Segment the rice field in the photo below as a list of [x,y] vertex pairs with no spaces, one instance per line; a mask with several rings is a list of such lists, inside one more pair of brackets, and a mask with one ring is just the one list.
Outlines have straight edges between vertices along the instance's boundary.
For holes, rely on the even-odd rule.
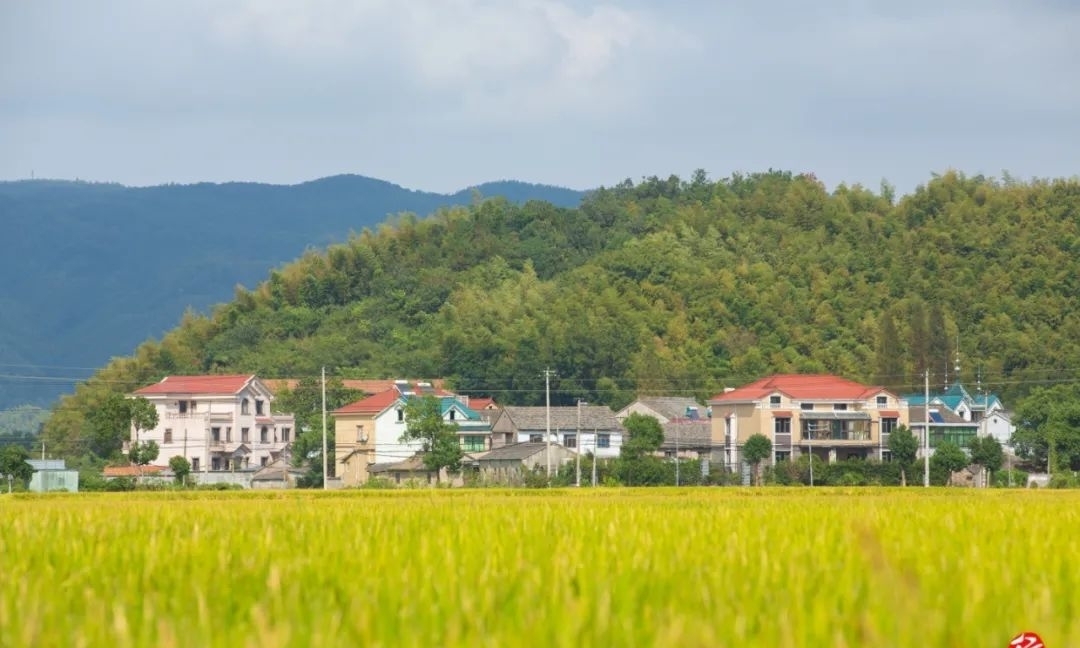
[[1022,630],[1038,631],[1049,648],[1080,646],[1080,493],[1064,491],[976,491],[960,489],[708,489],[587,489],[580,491],[230,492],[0,496],[0,648],[51,646],[165,647],[390,646],[591,646],[948,647],[1003,646]]

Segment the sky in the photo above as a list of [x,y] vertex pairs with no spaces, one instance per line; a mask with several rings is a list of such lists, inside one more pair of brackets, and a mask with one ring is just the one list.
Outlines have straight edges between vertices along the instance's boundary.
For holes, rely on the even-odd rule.
[[836,1],[832,2],[679,0],[673,2],[557,0],[184,0],[35,0],[0,3],[0,179],[55,178],[118,182],[130,185],[240,181],[290,184],[347,172],[379,178],[414,189],[449,192],[490,180],[513,179],[585,189],[654,175],[688,177],[699,168],[715,179],[773,168],[814,174],[832,188],[842,182],[877,189],[885,179],[905,194],[946,169],[998,177],[1073,177],[1080,171],[1080,3],[1069,0]]

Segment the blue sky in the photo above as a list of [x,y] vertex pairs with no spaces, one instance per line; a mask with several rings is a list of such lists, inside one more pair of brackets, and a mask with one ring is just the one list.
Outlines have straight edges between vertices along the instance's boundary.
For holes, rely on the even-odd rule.
[[1080,3],[1061,0],[911,2],[659,2],[559,0],[309,0],[67,1],[0,2],[0,179],[42,177],[121,182],[134,185],[241,180],[289,184],[340,173],[358,173],[425,190],[450,191],[488,180],[511,178],[582,188],[703,168],[713,177],[772,168],[814,173],[829,185],[861,183],[875,188],[886,178],[905,193],[945,169],[999,176],[1005,169],[1017,178],[1075,176],[1080,164]]

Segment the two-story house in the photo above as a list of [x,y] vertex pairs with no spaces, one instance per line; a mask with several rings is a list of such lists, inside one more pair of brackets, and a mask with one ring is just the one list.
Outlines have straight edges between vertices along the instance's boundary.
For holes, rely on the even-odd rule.
[[460,444],[465,452],[480,452],[487,449],[490,424],[478,413],[465,405],[462,398],[433,386],[428,382],[411,383],[401,380],[389,389],[346,405],[333,412],[335,428],[335,458],[336,474],[342,481],[342,486],[354,486],[367,482],[371,466],[398,463],[408,460],[422,449],[421,441],[402,442],[401,437],[407,430],[406,409],[409,399],[428,396],[438,397],[443,420],[456,425]]
[[[956,419],[954,423],[968,423],[967,428],[975,427],[974,434],[981,437],[990,435],[1003,445],[1009,445],[1015,428],[1011,421],[1011,417],[1000,400],[995,394],[982,391],[981,386],[973,395],[957,380],[944,391],[930,393],[928,401],[925,392],[908,394],[902,396],[912,408],[928,406],[930,414],[937,410],[943,417],[950,416]],[[926,409],[922,409],[919,416],[912,415],[913,425],[925,425]],[[931,416],[931,447],[934,443],[933,425],[943,421],[934,421]]]
[[130,397],[143,397],[153,404],[158,413],[158,424],[153,430],[131,431],[131,441],[155,441],[161,450],[153,465],[166,466],[173,456],[183,456],[189,460],[193,472],[222,471],[255,468],[273,463],[285,452],[295,437],[294,415],[274,412],[272,408],[274,397],[264,383],[253,374],[237,375],[167,376],[159,382],[135,391]]
[[767,377],[738,388],[730,388],[710,399],[712,411],[712,439],[714,446],[722,446],[729,470],[741,471],[743,445],[753,434],[762,434],[771,440],[773,449],[772,463],[811,453],[828,462],[856,458],[888,458],[888,434],[899,425],[908,425],[907,403],[885,388],[865,385],[832,375],[785,374]]
[[496,448],[516,443],[545,442],[550,420],[550,441],[564,446],[576,452],[591,453],[600,458],[609,458],[619,456],[625,430],[609,407],[583,404],[578,406],[545,407],[541,406],[506,406],[501,409],[491,425],[491,447]]

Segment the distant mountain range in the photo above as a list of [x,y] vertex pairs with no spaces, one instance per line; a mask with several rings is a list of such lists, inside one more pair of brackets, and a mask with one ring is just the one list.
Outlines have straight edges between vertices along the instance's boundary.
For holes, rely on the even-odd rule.
[[251,288],[267,277],[269,270],[297,258],[308,248],[323,248],[403,211],[425,216],[442,207],[469,204],[476,196],[500,196],[517,203],[536,199],[567,207],[578,206],[584,193],[564,188],[513,181],[488,182],[450,195],[410,190],[388,182],[356,175],[340,175],[289,186],[246,183],[175,185],[135,188],[114,184],[43,180],[0,182],[0,410],[22,403],[45,405],[114,356],[128,355],[139,343],[175,327],[186,308],[201,310],[231,299],[237,283]]

